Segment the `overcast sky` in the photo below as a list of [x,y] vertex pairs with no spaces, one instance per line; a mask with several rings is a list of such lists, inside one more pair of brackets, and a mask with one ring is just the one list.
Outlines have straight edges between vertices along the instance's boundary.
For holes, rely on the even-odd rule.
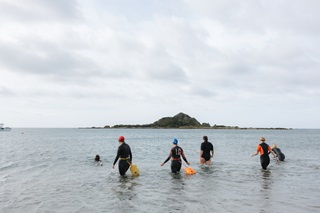
[[250,127],[320,128],[320,0],[158,0],[94,0],[90,1],[80,0],[24,0],[0,0],[0,122],[11,127],[85,127],[121,124],[144,124],[151,123],[163,117],[172,116],[182,112],[194,117],[201,123]]

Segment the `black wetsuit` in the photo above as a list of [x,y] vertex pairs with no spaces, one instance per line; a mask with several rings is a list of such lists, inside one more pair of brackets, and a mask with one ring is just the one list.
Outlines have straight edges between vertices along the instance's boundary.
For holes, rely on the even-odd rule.
[[277,156],[279,160],[280,161],[284,161],[285,157],[285,156],[281,151],[279,148],[272,148],[272,152],[273,150]]
[[172,173],[178,173],[181,169],[181,155],[183,159],[187,164],[188,162],[183,152],[183,150],[182,148],[178,146],[175,146],[171,149],[170,154],[168,157],[164,162],[165,163],[171,159],[171,169]]
[[203,152],[201,157],[205,159],[205,161],[209,161],[211,158],[210,151],[212,151],[214,149],[212,143],[208,142],[205,142],[201,143],[201,149]]
[[264,170],[266,170],[268,165],[269,165],[270,161],[268,149],[268,144],[264,143],[260,143],[262,144],[259,144],[262,148],[264,152],[261,156],[260,154],[260,159],[261,165]]
[[129,162],[132,162],[132,155],[131,150],[129,145],[124,142],[118,147],[117,155],[114,161],[114,166],[120,157],[119,164],[119,172],[121,176],[125,175],[126,171],[128,170],[130,166]]

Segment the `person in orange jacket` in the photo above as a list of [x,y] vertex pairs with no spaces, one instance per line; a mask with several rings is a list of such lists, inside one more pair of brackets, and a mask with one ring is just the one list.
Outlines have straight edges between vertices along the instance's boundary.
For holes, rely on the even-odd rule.
[[263,169],[266,170],[268,165],[269,165],[270,161],[269,155],[269,151],[279,162],[278,158],[276,158],[276,154],[272,151],[271,147],[266,143],[265,144],[265,139],[264,137],[260,137],[260,144],[258,144],[256,151],[251,157],[258,155],[259,152],[260,154],[260,162]]

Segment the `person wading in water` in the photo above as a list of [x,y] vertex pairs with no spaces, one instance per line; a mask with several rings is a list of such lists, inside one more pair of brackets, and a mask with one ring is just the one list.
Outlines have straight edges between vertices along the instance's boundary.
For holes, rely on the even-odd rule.
[[256,156],[259,152],[260,154],[260,162],[263,169],[266,170],[268,165],[269,165],[270,161],[269,155],[269,151],[279,162],[278,158],[276,158],[276,154],[274,153],[269,145],[265,143],[265,138],[261,136],[260,141],[262,143],[258,144],[256,151],[251,157]]
[[132,155],[130,147],[126,142],[125,144],[125,140],[124,136],[120,136],[118,139],[118,141],[120,145],[118,148],[117,155],[112,166],[113,170],[115,165],[119,158],[119,162],[118,164],[119,168],[119,172],[121,176],[125,176],[125,174],[129,168],[132,163]]
[[171,169],[172,173],[176,173],[180,172],[181,168],[181,156],[185,162],[189,165],[191,164],[187,161],[187,160],[185,156],[182,148],[177,145],[178,144],[178,140],[175,138],[174,137],[173,143],[173,147],[171,148],[170,153],[168,157],[164,162],[160,164],[162,166],[171,159]]
[[[200,164],[204,164],[209,165],[211,164],[211,157],[213,157],[214,153],[214,148],[211,142],[208,141],[208,137],[207,136],[203,136],[203,141],[205,141],[201,143],[200,152]],[[211,151],[212,155],[210,153]]]

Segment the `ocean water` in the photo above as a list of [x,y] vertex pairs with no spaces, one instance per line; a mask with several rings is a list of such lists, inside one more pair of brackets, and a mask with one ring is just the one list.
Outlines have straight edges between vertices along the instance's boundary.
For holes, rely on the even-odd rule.
[[[320,212],[320,130],[207,130],[145,129],[38,129],[34,128],[26,129],[21,128],[6,132],[0,132],[0,213],[29,212],[45,213],[64,212],[68,213],[93,212],[231,212]],[[140,170],[140,177],[132,177],[129,170],[126,178],[120,177],[116,166],[113,171],[112,166],[118,146],[117,138],[123,134],[133,153],[133,162]],[[170,161],[161,168],[160,163],[166,159],[172,145],[172,138],[178,138],[179,144],[184,150],[186,157],[198,174],[188,176],[182,171],[177,175],[170,174]],[[269,145],[277,144],[286,156],[285,162],[278,163],[272,158],[267,171],[262,171],[258,156],[250,157],[255,151],[260,136],[264,136]],[[215,153],[210,167],[199,165],[199,150],[203,135],[207,135],[215,147]],[[96,166],[93,161],[96,154],[100,155],[104,166]]]

